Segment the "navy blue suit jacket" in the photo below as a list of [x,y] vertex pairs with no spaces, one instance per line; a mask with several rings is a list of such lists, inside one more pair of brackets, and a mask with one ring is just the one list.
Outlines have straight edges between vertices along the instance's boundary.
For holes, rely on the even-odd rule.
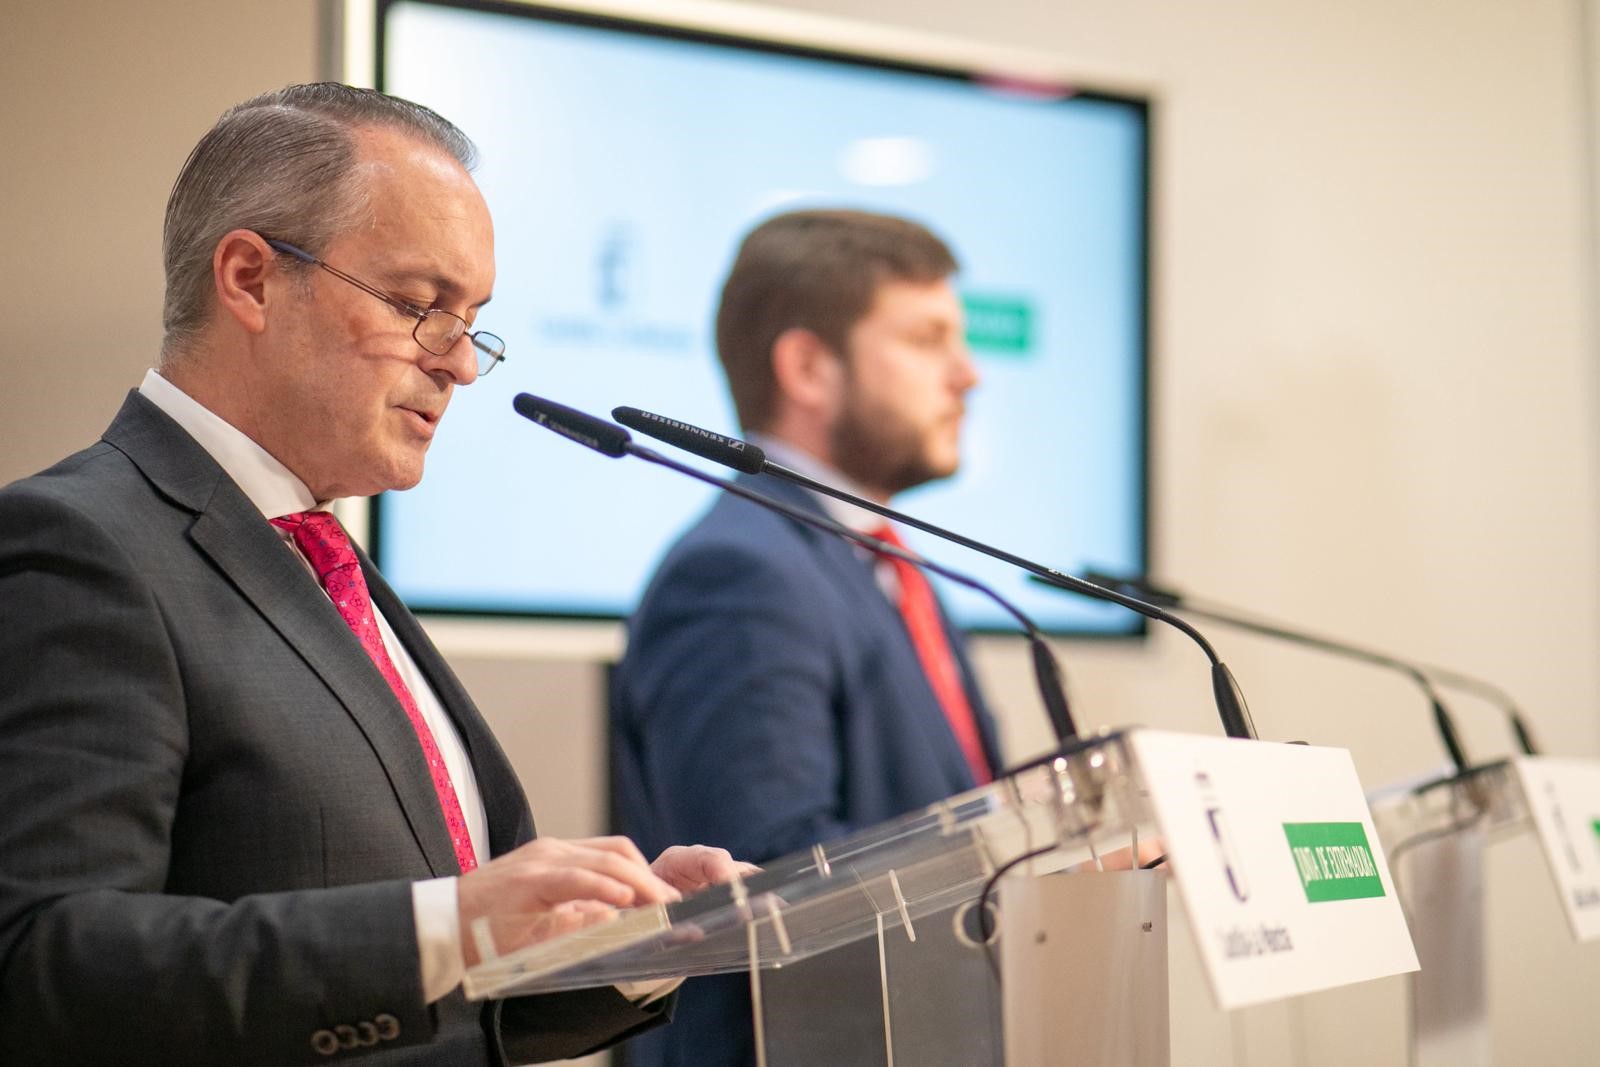
[[[613,757],[620,822],[649,855],[676,842],[717,845],[758,863],[879,823],[973,787],[975,780],[927,679],[899,613],[876,584],[871,557],[851,544],[726,495],[667,554],[629,625],[629,648],[617,672],[613,706]],[[687,982],[672,1026],[629,1044],[629,1063],[652,1065],[753,1064],[750,1006],[743,975]],[[992,767],[1000,766],[994,726],[978,692],[958,634],[950,632]],[[747,486],[821,514],[821,504],[806,490],[768,476],[740,478]]]

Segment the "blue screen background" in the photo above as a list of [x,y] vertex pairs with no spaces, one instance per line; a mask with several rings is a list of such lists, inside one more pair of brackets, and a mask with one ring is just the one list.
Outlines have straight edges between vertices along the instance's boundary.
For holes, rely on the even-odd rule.
[[[403,597],[417,608],[624,616],[668,544],[709,505],[711,489],[632,459],[608,460],[543,431],[512,412],[511,397],[525,390],[601,415],[622,403],[732,434],[739,432],[714,353],[712,323],[717,295],[742,233],[773,212],[801,206],[850,206],[910,215],[948,240],[963,265],[956,286],[970,300],[1026,311],[1026,345],[973,341],[983,383],[969,397],[961,474],[896,500],[903,510],[1059,569],[1144,570],[1144,403],[1145,113],[1138,104],[1092,97],[1046,98],[984,88],[973,81],[407,1],[386,9],[383,89],[434,107],[462,127],[481,149],[477,178],[496,220],[496,296],[476,324],[507,339],[507,361],[491,376],[455,394],[418,489],[380,497],[379,565]],[[993,584],[1051,631],[1126,634],[1135,626],[1124,611],[1037,588],[1009,566],[907,530],[913,548]],[[962,625],[1009,629],[999,608],[964,588],[940,589]]]

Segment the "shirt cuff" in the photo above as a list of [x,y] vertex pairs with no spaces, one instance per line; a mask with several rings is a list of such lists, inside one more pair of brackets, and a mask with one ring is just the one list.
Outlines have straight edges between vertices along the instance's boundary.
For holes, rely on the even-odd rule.
[[448,994],[461,983],[466,968],[461,941],[456,877],[445,877],[412,883],[413,907],[419,953],[421,981],[425,1002],[431,1004]]

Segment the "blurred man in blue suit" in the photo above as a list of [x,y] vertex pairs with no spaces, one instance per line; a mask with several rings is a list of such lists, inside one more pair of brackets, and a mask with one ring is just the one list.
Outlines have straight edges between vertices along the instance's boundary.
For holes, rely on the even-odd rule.
[[[629,649],[617,673],[613,728],[619,811],[625,829],[647,849],[675,840],[700,840],[759,862],[850,833],[987,782],[1000,764],[995,732],[962,647],[920,572],[726,495],[668,552],[630,625]],[[742,427],[773,460],[877,502],[957,471],[965,396],[979,380],[965,341],[962,305],[950,282],[957,262],[940,238],[909,220],[855,211],[813,210],[777,215],[748,234],[726,281],[717,317],[718,350]],[[630,1044],[629,1063],[681,1067],[755,1062],[747,978],[736,975],[688,982],[674,1026]],[[880,517],[770,477],[743,477],[751,487],[879,537],[896,537]]]

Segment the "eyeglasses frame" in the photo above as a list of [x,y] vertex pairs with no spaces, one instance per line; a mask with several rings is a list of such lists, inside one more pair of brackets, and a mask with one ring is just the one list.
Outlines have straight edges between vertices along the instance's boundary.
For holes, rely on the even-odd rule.
[[[505,342],[497,335],[484,331],[473,331],[462,317],[441,308],[419,309],[335,267],[316,256],[288,242],[263,236],[263,240],[273,249],[320,268],[384,302],[393,308],[417,319],[412,336],[419,347],[433,355],[444,356],[450,351],[439,352],[424,344],[417,335],[429,315],[445,315],[461,323],[462,331],[454,343],[459,343],[462,337],[467,338],[476,350],[491,359],[489,366],[478,370],[478,377],[484,377],[505,360]],[[497,349],[479,338],[489,338],[498,343]]]

